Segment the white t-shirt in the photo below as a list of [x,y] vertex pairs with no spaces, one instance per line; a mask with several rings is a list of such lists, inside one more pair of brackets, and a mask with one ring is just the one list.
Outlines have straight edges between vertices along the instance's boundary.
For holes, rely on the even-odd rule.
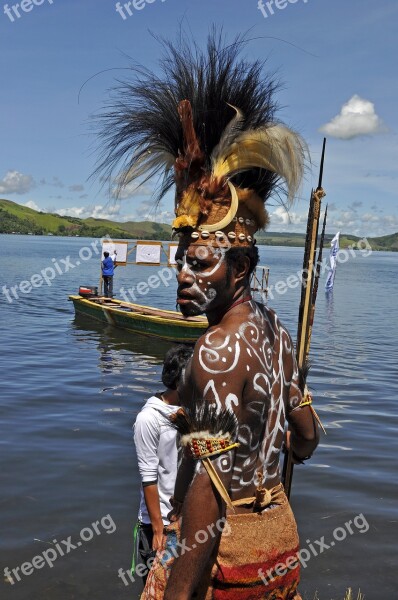
[[[177,411],[179,407],[166,404],[157,397],[151,396],[137,416],[133,429],[134,433],[134,439],[138,461],[138,466],[142,483],[153,482],[157,481],[162,519],[165,525],[170,524],[167,516],[172,508],[169,500],[174,493],[174,488],[177,472],[178,451],[177,446],[177,432],[168,421],[168,416]],[[149,524],[150,520],[145,501],[142,487],[139,513],[138,517],[141,522]]]

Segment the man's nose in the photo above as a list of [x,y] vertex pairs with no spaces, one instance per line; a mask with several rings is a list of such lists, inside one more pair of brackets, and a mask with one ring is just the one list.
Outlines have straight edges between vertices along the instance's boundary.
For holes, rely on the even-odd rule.
[[189,269],[184,266],[183,266],[181,270],[177,273],[177,280],[178,284],[190,284],[194,283],[195,279],[192,273]]

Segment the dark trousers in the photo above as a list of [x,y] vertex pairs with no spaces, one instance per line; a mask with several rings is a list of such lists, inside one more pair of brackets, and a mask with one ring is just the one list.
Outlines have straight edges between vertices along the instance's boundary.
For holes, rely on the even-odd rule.
[[147,571],[142,577],[144,587],[149,573],[152,562],[148,564],[148,560],[155,557],[156,552],[152,550],[153,532],[151,524],[140,523],[139,527],[138,538],[138,552],[141,563],[147,565]]
[[113,276],[111,276],[103,275],[104,287],[104,296],[110,298],[114,297],[113,296]]

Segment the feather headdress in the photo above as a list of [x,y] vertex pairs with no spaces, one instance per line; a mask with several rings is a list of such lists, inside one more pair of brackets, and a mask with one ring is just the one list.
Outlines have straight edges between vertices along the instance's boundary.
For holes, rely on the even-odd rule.
[[264,205],[272,193],[286,191],[288,200],[292,201],[299,188],[303,172],[306,147],[299,135],[275,120],[276,104],[273,96],[278,84],[273,78],[263,74],[264,65],[262,61],[249,62],[239,57],[246,40],[239,36],[232,44],[224,45],[222,35],[213,30],[208,39],[206,52],[182,38],[176,46],[169,42],[163,42],[166,52],[160,63],[161,76],[141,67],[136,68],[134,81],[122,84],[116,89],[117,99],[102,116],[102,137],[105,142],[97,171],[104,172],[112,179],[116,171],[119,190],[135,181],[139,185],[158,173],[164,175],[157,197],[158,202],[175,183],[176,189],[174,230],[190,235],[192,243],[207,243],[213,239],[228,239],[231,244],[245,245],[252,244],[255,231],[265,227],[269,219]]

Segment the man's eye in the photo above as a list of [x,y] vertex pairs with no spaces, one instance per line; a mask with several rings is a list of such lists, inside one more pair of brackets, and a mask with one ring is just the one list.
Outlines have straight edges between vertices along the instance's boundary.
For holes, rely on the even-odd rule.
[[194,261],[192,264],[192,268],[195,270],[202,270],[206,268],[206,265],[203,263],[198,261]]

